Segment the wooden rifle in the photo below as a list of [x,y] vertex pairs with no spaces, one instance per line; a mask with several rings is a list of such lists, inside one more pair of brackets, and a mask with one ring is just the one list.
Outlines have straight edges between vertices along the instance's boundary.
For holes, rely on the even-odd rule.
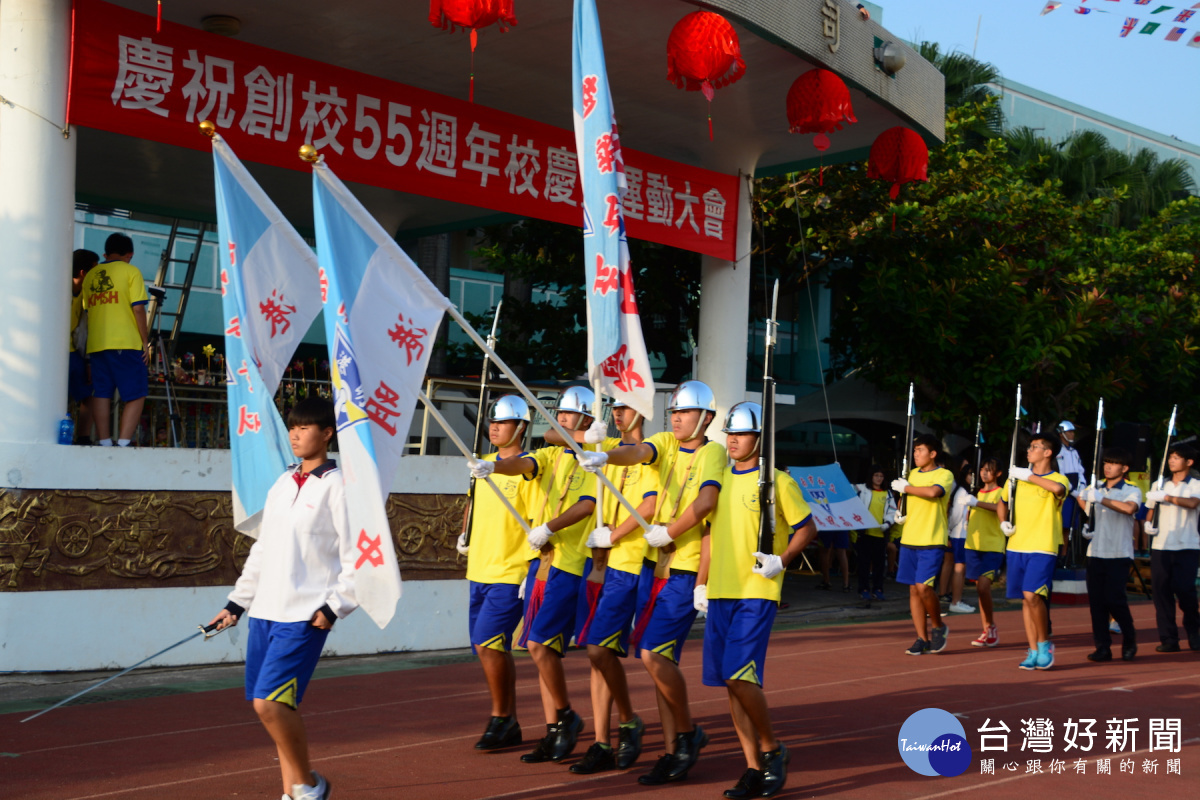
[[[490,397],[489,387],[490,371],[490,356],[485,352],[481,369],[480,386],[473,443],[473,453],[475,460],[482,457],[489,426],[485,424]],[[467,512],[464,525],[465,542],[469,547],[473,529],[473,517],[476,483],[476,479],[473,475],[470,480]],[[488,347],[494,349],[497,341],[497,333],[503,299],[496,306],[492,328],[487,340]]]
[[773,376],[773,366],[776,341],[779,281],[774,282],[771,313],[766,322],[764,349],[764,371],[762,397],[762,414],[759,441],[759,492],[760,520],[758,538],[758,551],[764,554],[773,554],[775,543],[775,454],[774,449],[775,441],[774,430],[775,380]]

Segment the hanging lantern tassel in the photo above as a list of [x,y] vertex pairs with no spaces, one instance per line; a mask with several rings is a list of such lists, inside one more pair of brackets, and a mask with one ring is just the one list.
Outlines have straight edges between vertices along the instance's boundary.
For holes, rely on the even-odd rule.
[[162,22],[162,0],[157,0],[157,9],[156,28],[156,32],[161,32]]
[[518,24],[513,7],[514,0],[430,0],[430,9],[429,20],[432,25],[453,32],[457,29],[468,30],[470,35],[471,57],[471,67],[469,77],[469,101],[473,104],[475,79],[474,68],[474,57],[478,42],[478,29],[497,24],[501,33],[507,32],[509,26]]
[[709,137],[711,142],[713,139],[713,129],[711,105],[715,92],[710,81],[706,79],[701,83],[701,92],[706,99],[708,104],[708,112],[707,116]]
[[[901,184],[913,181],[927,181],[928,148],[923,139],[915,132],[900,125],[882,133],[872,145],[869,157],[867,177],[892,182],[888,193],[894,202],[898,198]],[[891,230],[895,230],[896,214],[893,210]]]
[[475,79],[474,70],[474,57],[478,39],[477,29],[472,28],[470,33],[471,62],[469,88],[469,102],[473,104],[474,96],[474,83]]

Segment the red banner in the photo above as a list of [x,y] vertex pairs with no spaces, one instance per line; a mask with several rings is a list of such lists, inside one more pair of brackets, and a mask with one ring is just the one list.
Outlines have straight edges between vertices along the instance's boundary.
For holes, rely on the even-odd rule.
[[[310,168],[296,156],[301,143],[314,144],[341,179],[571,225],[582,225],[581,191],[572,131],[383,79],[167,22],[156,32],[155,18],[96,0],[77,0],[69,119],[74,124],[200,150],[210,147],[195,126],[210,119],[243,160],[306,171]],[[627,186],[624,213],[629,236],[734,261],[738,178],[624,149]],[[570,120],[570,108],[564,104],[562,117]]]

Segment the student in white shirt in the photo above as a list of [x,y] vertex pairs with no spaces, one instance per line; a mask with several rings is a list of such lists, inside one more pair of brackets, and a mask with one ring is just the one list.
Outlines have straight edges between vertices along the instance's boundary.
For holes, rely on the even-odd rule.
[[1196,451],[1189,445],[1177,445],[1170,449],[1167,466],[1172,480],[1146,494],[1147,506],[1151,509],[1145,531],[1152,537],[1151,566],[1153,591],[1160,645],[1155,649],[1159,652],[1178,652],[1180,648],[1175,612],[1176,602],[1181,610],[1190,649],[1200,652],[1200,620],[1195,583],[1200,557],[1200,532],[1197,527],[1197,508],[1200,504],[1200,481],[1191,478],[1189,473],[1196,459]]

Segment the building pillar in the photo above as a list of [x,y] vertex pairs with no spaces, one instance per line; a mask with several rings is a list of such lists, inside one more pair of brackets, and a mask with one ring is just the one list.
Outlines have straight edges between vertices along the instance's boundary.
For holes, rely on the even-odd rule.
[[745,399],[751,271],[750,258],[752,225],[749,184],[744,173],[739,181],[738,210],[735,245],[736,261],[728,261],[707,255],[701,256],[701,290],[697,348],[698,379],[712,387],[717,403],[717,415],[708,432],[710,438],[724,443],[724,435],[721,431],[725,415],[731,406]]
[[73,242],[76,141],[63,138],[67,94],[71,0],[5,0],[0,6],[0,174],[4,179],[0,197],[0,355],[0,442],[49,443],[57,441],[58,424],[67,410],[68,329],[71,294],[69,277]]

